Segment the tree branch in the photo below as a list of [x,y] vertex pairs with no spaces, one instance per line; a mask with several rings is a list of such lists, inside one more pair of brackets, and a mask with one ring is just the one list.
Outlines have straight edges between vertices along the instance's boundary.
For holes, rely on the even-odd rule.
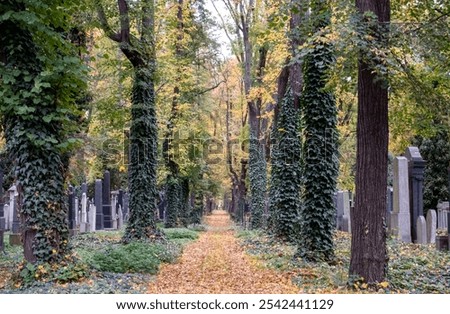
[[107,20],[107,18],[103,7],[100,2],[100,1],[96,0],[95,4],[97,11],[97,13],[101,28],[102,28],[106,35],[107,36],[112,40],[119,43],[121,39],[120,34],[113,31],[110,26]]

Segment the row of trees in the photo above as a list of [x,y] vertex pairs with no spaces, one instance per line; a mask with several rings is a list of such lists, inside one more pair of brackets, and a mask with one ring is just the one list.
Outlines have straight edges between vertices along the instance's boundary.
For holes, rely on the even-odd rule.
[[[20,185],[21,213],[25,228],[25,258],[31,262],[56,262],[67,254],[68,232],[65,222],[64,183],[94,179],[103,169],[111,169],[116,181],[129,187],[131,215],[123,241],[160,237],[153,214],[162,193],[168,199],[166,228],[200,222],[204,200],[229,192],[231,213],[241,221],[249,204],[252,228],[266,227],[278,236],[297,244],[300,256],[311,261],[331,261],[334,257],[333,233],[334,213],[332,197],[337,185],[347,189],[356,183],[356,202],[352,217],[352,255],[350,273],[371,282],[383,281],[386,269],[385,200],[388,149],[400,153],[412,135],[431,136],[446,125],[442,113],[449,95],[444,64],[449,52],[445,30],[449,29],[445,1],[425,1],[413,4],[402,0],[327,1],[323,0],[219,0],[211,2],[219,18],[214,22],[201,0],[133,1],[113,0],[5,0],[0,5],[0,25],[3,33],[0,39],[1,80],[0,103],[10,181],[14,180]],[[210,29],[221,28],[230,41],[233,56],[222,56]],[[388,118],[395,123],[391,129],[395,139],[389,142]],[[391,11],[397,23],[390,24]],[[418,95],[430,94],[431,101]],[[338,163],[338,145],[342,158]]]

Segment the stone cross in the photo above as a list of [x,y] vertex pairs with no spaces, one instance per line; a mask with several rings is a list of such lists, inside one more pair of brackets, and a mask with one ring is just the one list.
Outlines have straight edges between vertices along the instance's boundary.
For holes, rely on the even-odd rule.
[[102,184],[102,180],[98,179],[95,182],[95,199],[96,217],[95,222],[96,222],[95,226],[95,230],[103,230],[104,228],[104,221],[102,207],[103,207],[102,198],[103,189]]
[[427,227],[427,243],[431,243],[432,244],[436,243],[436,231],[437,217],[436,212],[437,211],[429,209],[431,210],[428,210],[426,219]]
[[427,244],[427,224],[425,219],[424,216],[420,215],[417,220],[416,227],[417,235],[417,239],[415,242],[415,243],[420,244]]
[[391,229],[396,237],[405,242],[412,242],[411,235],[411,218],[410,209],[409,188],[408,165],[407,159],[404,157],[395,157],[393,167],[394,176],[393,181],[394,185],[393,190],[393,212],[391,215]]
[[112,224],[112,217],[111,200],[110,179],[110,173],[109,171],[105,171],[104,175],[103,184],[103,192],[102,203],[104,222],[104,228],[106,229],[110,229],[113,227]]
[[[423,216],[423,188],[424,172],[426,163],[423,159],[417,147],[408,147],[406,151],[405,155],[408,160],[409,180],[410,202],[410,209],[411,217],[412,221],[416,221],[418,216]],[[411,233],[412,239],[415,240],[417,239],[416,225],[412,223]]]

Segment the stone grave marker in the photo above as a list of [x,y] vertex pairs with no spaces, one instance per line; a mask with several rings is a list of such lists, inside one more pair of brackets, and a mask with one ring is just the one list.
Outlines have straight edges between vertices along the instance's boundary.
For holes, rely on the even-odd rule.
[[393,210],[393,188],[391,187],[387,187],[387,198],[386,217],[386,222],[388,230],[391,230],[391,217]]
[[112,220],[112,228],[114,229],[118,229],[118,223],[117,219],[118,219],[117,215],[118,197],[119,192],[117,191],[112,191],[111,194],[111,202]]
[[120,205],[118,205],[118,221],[117,219],[118,223],[118,229],[121,229],[123,226],[124,222],[123,217],[122,206]]
[[69,193],[68,197],[69,201],[68,217],[69,225],[69,234],[72,236],[76,234],[77,233],[76,224],[76,206],[74,188],[73,186],[69,186]]
[[[424,213],[423,208],[423,190],[424,172],[426,164],[421,155],[417,147],[408,147],[406,151],[405,155],[408,160],[409,182],[410,204],[410,209],[411,217],[412,221],[416,221],[418,216],[423,216]],[[411,233],[412,239],[415,240],[417,239],[416,225],[412,223]]]
[[102,194],[103,192],[102,205],[103,213],[104,225],[104,229],[110,229],[113,227],[112,222],[112,215],[111,200],[110,179],[110,173],[109,171],[105,171],[103,181],[103,189]]
[[88,228],[89,232],[95,232],[96,230],[96,224],[97,214],[96,207],[94,204],[90,203],[89,208],[88,217],[89,221],[88,225],[89,229]]
[[394,174],[393,201],[393,211],[391,215],[391,230],[396,237],[405,242],[411,242],[411,218],[410,209],[409,188],[408,165],[407,159],[404,157],[397,157],[394,159],[393,170]]
[[103,230],[104,228],[102,205],[103,189],[102,180],[98,179],[95,182],[95,194],[94,198],[95,198],[94,204],[96,209],[95,230]]
[[343,226],[344,206],[344,200],[343,191],[338,191],[336,197],[336,224],[337,230],[343,230]]
[[416,239],[415,243],[420,244],[427,244],[427,224],[425,219],[422,215],[418,217],[416,225],[417,237],[417,241]]
[[350,192],[348,191],[343,191],[343,208],[344,212],[343,219],[343,231],[350,232],[351,234],[351,217],[350,198]]
[[429,243],[434,244],[436,241],[436,232],[437,218],[436,211],[434,210],[428,210],[427,215],[426,221],[427,225],[427,243]]
[[85,193],[82,194],[81,203],[81,210],[80,229],[80,233],[83,233],[88,232],[89,228],[88,224],[87,209],[87,197]]
[[9,190],[10,194],[10,204],[12,203],[10,210],[12,220],[11,229],[11,233],[9,239],[10,245],[22,245],[21,236],[21,230],[19,214],[18,209],[18,192],[16,186],[12,186]]

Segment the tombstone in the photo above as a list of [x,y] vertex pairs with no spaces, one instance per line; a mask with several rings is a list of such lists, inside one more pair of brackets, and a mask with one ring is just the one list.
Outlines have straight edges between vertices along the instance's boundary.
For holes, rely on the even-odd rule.
[[425,219],[424,216],[420,215],[417,220],[416,227],[416,231],[417,239],[415,242],[415,243],[420,244],[427,244],[427,224]]
[[449,202],[442,202],[437,205],[437,213],[438,225],[438,229],[447,229],[448,223],[447,215],[449,210]]
[[87,197],[88,193],[88,187],[86,183],[82,183],[81,186],[81,194],[84,194],[82,193],[86,194]]
[[391,229],[394,236],[403,241],[408,243],[412,241],[411,236],[411,218],[410,209],[409,188],[408,165],[407,159],[404,157],[395,157],[393,165],[393,172],[394,176],[393,181],[394,185],[393,190],[393,212],[391,215]]
[[[406,151],[405,155],[408,160],[409,180],[410,202],[410,212],[412,221],[416,221],[418,216],[423,216],[423,188],[424,172],[426,163],[423,159],[417,147],[408,147]],[[411,233],[412,239],[415,240],[417,239],[416,229],[416,225],[412,223]]]
[[12,186],[9,190],[10,200],[10,213],[12,221],[10,228],[11,233],[9,239],[10,245],[22,245],[21,236],[19,212],[18,211],[18,192],[16,186]]
[[3,197],[3,170],[4,169],[0,168],[0,251],[4,251],[4,233],[6,229],[6,225],[4,208]]
[[9,220],[10,210],[9,204],[4,204],[3,209],[4,217],[4,221],[5,225],[4,226],[4,230],[6,231],[10,230],[9,224]]
[[386,222],[388,230],[391,230],[391,215],[393,211],[393,188],[391,187],[387,187],[387,194],[386,199],[387,203],[386,212]]
[[95,230],[103,230],[104,228],[104,221],[102,209],[102,180],[98,179],[95,182],[95,200],[94,204],[96,209]]
[[79,204],[79,200],[77,196],[75,196],[74,207],[75,219],[75,223],[76,229],[78,229],[80,222]]
[[112,215],[111,200],[110,179],[110,173],[109,171],[105,171],[104,175],[103,184],[103,192],[102,205],[103,213],[104,225],[104,229],[110,229],[113,227],[112,222]]
[[336,197],[336,224],[337,230],[343,230],[343,226],[344,206],[344,200],[343,191],[338,191]]
[[123,198],[123,212],[124,222],[127,222],[129,218],[129,195],[128,193],[124,193]]
[[434,244],[436,241],[436,230],[437,218],[436,211],[434,210],[428,210],[426,219],[427,227],[427,243],[429,243]]
[[88,228],[89,232],[95,232],[97,224],[96,225],[96,220],[98,216],[97,214],[96,207],[94,204],[90,203],[89,207],[88,218],[89,219]]
[[349,191],[343,191],[343,208],[344,212],[343,219],[343,231],[345,231],[351,233],[351,218],[350,199],[351,195]]
[[81,210],[80,229],[80,233],[83,233],[88,232],[89,228],[88,224],[87,209],[87,198],[86,193],[84,193],[82,194],[81,203]]
[[119,230],[123,227],[124,221],[123,217],[122,206],[120,205],[118,205],[118,216],[117,225],[118,223],[117,227]]
[[69,223],[69,234],[72,236],[76,234],[77,233],[76,226],[76,208],[75,197],[74,188],[71,186],[69,186],[69,197],[68,195],[69,201],[68,219]]
[[112,229],[117,229],[118,227],[117,214],[118,200],[118,196],[119,192],[117,191],[112,191],[111,194],[111,202],[112,220]]

